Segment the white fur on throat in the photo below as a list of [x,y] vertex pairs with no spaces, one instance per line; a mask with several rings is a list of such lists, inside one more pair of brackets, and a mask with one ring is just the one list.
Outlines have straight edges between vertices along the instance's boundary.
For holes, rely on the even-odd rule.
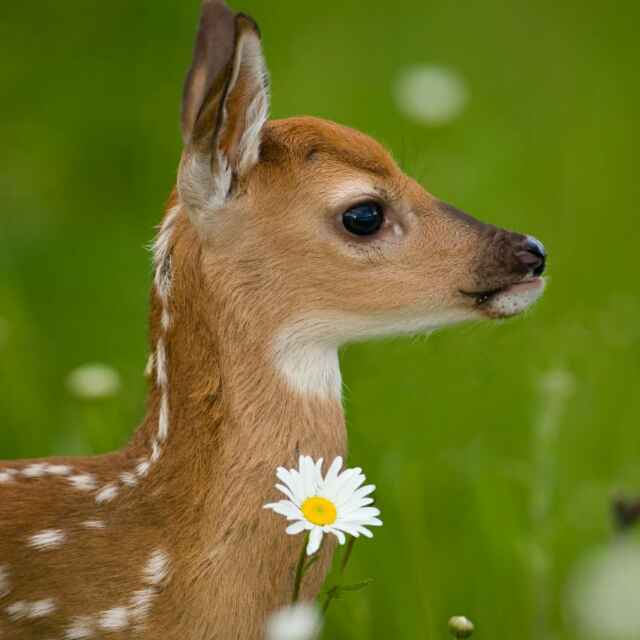
[[342,381],[337,347],[301,340],[298,331],[299,327],[291,327],[280,332],[273,343],[273,360],[275,368],[285,379],[291,388],[297,393],[303,395],[312,395],[328,399],[340,400],[342,391]]
[[451,310],[447,312],[435,313],[410,311],[365,315],[342,312],[322,312],[300,316],[287,324],[275,335],[271,345],[271,356],[274,367],[287,382],[291,389],[300,394],[329,399],[341,399],[342,383],[338,354],[338,348],[346,343],[391,335],[407,335],[430,332],[441,327],[470,319],[470,313],[466,310]]

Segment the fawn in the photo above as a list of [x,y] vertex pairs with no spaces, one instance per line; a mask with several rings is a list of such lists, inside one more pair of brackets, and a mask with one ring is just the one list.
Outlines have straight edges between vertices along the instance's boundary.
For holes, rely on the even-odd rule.
[[[512,317],[529,307],[544,290],[545,251],[538,240],[482,223],[433,197],[400,170],[382,146],[364,134],[324,120],[304,116],[270,122],[267,74],[257,25],[247,16],[234,13],[220,1],[205,0],[192,65],[185,85],[182,113],[184,145],[177,181],[154,246],[155,273],[150,309],[150,389],[146,416],[130,443],[119,452],[87,458],[64,458],[6,462],[0,465],[0,638],[70,640],[97,638],[191,640],[260,638],[267,614],[290,599],[293,572],[301,540],[285,536],[280,518],[260,507],[276,497],[273,474],[278,465],[294,466],[300,452],[329,460],[347,450],[337,349],[346,342],[391,334],[423,332],[470,319]],[[332,545],[324,544],[321,557],[305,580],[303,598],[316,596],[331,559]]]

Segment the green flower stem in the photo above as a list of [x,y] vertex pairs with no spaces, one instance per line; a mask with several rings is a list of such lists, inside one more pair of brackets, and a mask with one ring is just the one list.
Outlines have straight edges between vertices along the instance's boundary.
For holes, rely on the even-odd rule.
[[342,559],[340,570],[340,576],[341,578],[344,574],[346,567],[351,556],[356,539],[355,537],[350,537]]
[[339,594],[341,588],[341,584],[345,571],[347,565],[351,556],[356,541],[356,537],[350,537],[344,552],[341,563],[339,573],[339,583],[335,585],[328,590],[322,610],[323,615],[325,615],[331,603]]
[[298,601],[299,597],[302,580],[304,574],[304,570],[306,557],[306,549],[309,538],[309,533],[307,532],[297,565],[296,570],[293,594],[292,597],[292,603],[296,603]]

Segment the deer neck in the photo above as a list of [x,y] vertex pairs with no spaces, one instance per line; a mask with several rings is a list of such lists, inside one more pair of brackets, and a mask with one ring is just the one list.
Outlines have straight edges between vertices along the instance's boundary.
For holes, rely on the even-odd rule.
[[[333,385],[340,385],[336,348],[297,344],[293,335],[288,346],[285,333],[266,326],[259,311],[240,317],[219,297],[221,292],[208,290],[197,266],[199,258],[192,249],[198,244],[188,224],[176,209],[168,214],[159,237],[173,238],[164,251],[156,252],[157,268],[152,298],[151,329],[152,354],[151,385],[147,416],[133,443],[134,448],[148,451],[149,470],[181,500],[204,502],[215,512],[230,493],[242,495],[234,517],[247,521],[265,516],[260,508],[267,500],[277,498],[273,490],[276,466],[295,466],[300,453],[327,459],[346,454],[346,432],[339,392],[327,393],[309,387],[305,380],[334,378]],[[274,344],[280,353],[290,351],[291,356],[284,368],[274,355]],[[295,384],[296,369],[300,376],[300,385]]]

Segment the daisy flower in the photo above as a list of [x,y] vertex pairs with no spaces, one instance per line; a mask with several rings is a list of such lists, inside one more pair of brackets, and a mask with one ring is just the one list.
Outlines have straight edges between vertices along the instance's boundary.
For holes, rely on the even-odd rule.
[[369,506],[375,501],[370,496],[375,489],[375,485],[363,485],[366,479],[361,468],[345,469],[341,471],[343,461],[341,457],[336,457],[323,478],[322,471],[323,458],[314,462],[310,456],[300,456],[298,469],[278,468],[276,474],[281,483],[274,485],[288,498],[263,506],[285,517],[292,522],[286,529],[287,534],[295,535],[305,531],[309,531],[309,538],[306,550],[307,555],[312,555],[319,549],[325,533],[332,533],[341,545],[346,541],[345,535],[374,537],[368,526],[382,526],[382,521],[377,517],[381,514],[377,508]]

